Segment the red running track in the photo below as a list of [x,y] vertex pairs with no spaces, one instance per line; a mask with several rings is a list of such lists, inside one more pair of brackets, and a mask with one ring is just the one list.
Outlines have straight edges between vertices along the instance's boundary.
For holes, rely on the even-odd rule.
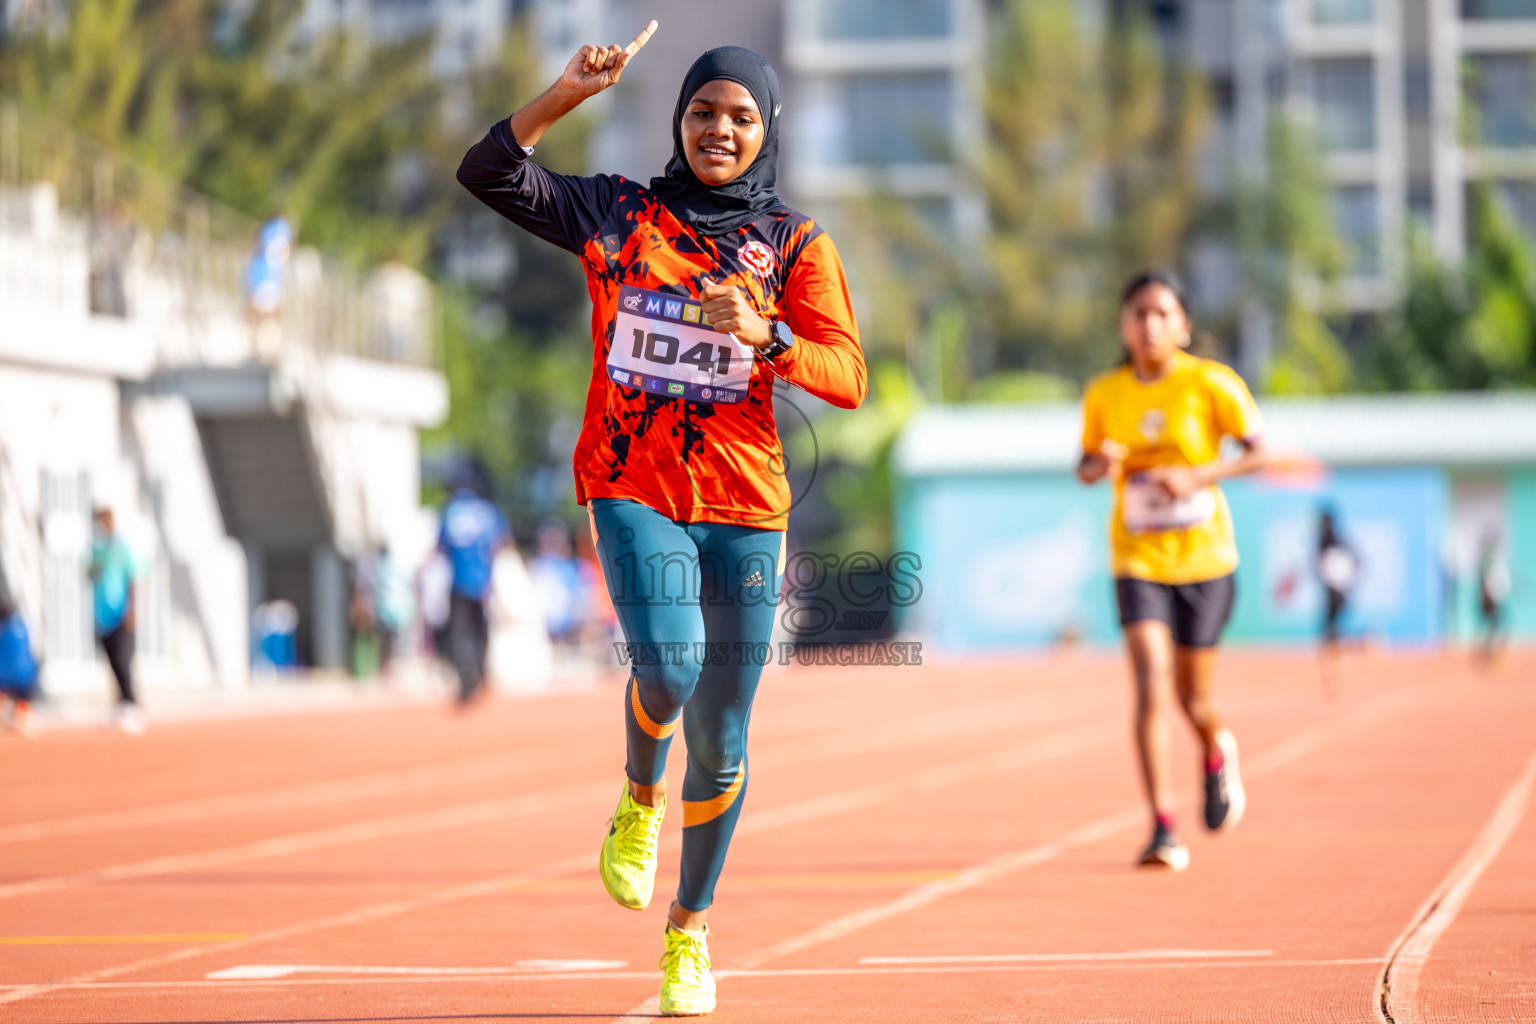
[[[1326,700],[1309,656],[1232,653],[1224,659],[1219,704],[1242,744],[1251,809],[1235,833],[1208,838],[1195,827],[1196,752],[1182,731],[1175,749],[1193,867],[1178,876],[1131,869],[1147,830],[1129,749],[1128,684],[1118,659],[1081,657],[880,669],[770,669],[753,721],[751,789],[711,923],[722,1021],[1387,1021],[1536,1020],[1536,815],[1525,814],[1536,764],[1536,652],[1519,652],[1488,674],[1458,655],[1376,656],[1356,662],[1343,695]],[[140,739],[82,731],[0,743],[0,1020],[89,1022],[617,1021],[654,1013],[661,924],[677,868],[678,816],[667,822],[656,904],[641,914],[613,906],[597,881],[595,855],[623,773],[621,691],[616,682],[596,692],[495,702],[466,717],[422,706],[158,725]]]

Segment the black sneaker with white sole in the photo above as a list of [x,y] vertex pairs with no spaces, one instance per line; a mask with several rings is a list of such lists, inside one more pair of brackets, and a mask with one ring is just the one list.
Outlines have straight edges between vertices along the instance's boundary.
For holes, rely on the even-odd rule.
[[1162,822],[1157,822],[1151,842],[1139,858],[1139,865],[1145,867],[1162,867],[1174,871],[1181,871],[1188,867],[1190,859],[1189,851],[1183,844],[1174,830]]
[[1239,823],[1245,811],[1246,797],[1240,774],[1236,741],[1230,731],[1222,730],[1217,737],[1217,745],[1222,755],[1222,764],[1215,771],[1205,771],[1205,788],[1204,819],[1206,827],[1213,832],[1227,830]]

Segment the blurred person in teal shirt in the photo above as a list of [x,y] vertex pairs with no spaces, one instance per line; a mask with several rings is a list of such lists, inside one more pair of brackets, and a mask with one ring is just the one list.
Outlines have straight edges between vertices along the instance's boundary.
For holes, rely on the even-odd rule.
[[119,728],[130,734],[142,733],[143,722],[136,699],[131,674],[136,622],[136,564],[131,548],[115,531],[113,511],[101,506],[96,510],[89,574],[93,587],[95,630],[97,638],[106,655],[119,691],[117,718]]

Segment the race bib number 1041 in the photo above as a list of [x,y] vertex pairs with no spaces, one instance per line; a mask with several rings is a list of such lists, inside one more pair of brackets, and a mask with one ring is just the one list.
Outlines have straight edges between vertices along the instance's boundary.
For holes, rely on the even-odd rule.
[[746,400],[755,351],[731,334],[718,333],[706,325],[701,304],[688,298],[624,285],[620,292],[614,335],[606,367],[612,381],[650,393],[694,401],[735,404]]

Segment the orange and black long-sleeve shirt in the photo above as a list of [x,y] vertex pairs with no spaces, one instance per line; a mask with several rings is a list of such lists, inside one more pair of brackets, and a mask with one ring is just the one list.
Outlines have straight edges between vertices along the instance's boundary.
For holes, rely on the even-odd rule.
[[[832,240],[808,217],[786,208],[764,214],[735,232],[717,237],[701,235],[675,217],[648,188],[617,175],[567,176],[536,166],[503,120],[466,154],[457,178],[476,197],[522,228],[577,255],[584,265],[592,307],[592,370],[582,430],[573,457],[577,499],[616,498],[636,500],[678,522],[724,522],[783,530],[791,501],[774,411],[773,376],[778,376],[841,408],[856,408],[867,394],[866,371],[845,274]],[[701,313],[698,298],[705,278],[742,289],[760,316],[785,321],[797,339],[792,349],[769,362],[729,336],[713,334]]]

